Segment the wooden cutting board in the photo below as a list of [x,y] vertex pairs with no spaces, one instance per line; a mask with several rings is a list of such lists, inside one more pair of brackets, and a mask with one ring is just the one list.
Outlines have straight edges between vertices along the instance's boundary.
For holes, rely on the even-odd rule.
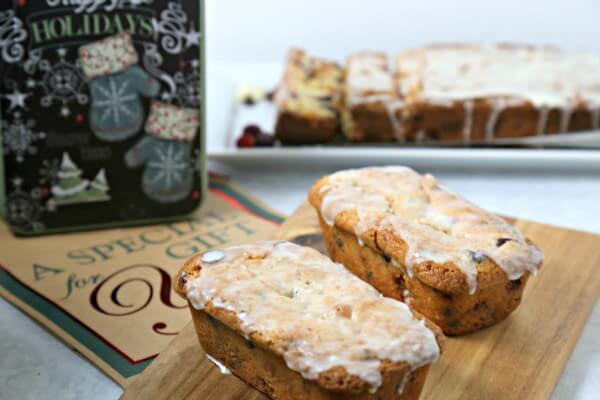
[[[446,350],[438,362],[431,369],[421,398],[428,399],[548,399],[553,390],[585,324],[587,318],[600,294],[600,236],[524,221],[515,220],[514,223],[543,249],[546,259],[543,269],[537,277],[530,279],[522,304],[516,312],[506,320],[488,329],[462,337],[448,339]],[[232,375],[222,375],[216,367],[207,360],[196,338],[193,327],[190,323],[145,371],[127,387],[122,399],[170,399],[235,400],[266,399],[266,397]],[[298,243],[324,249],[314,211],[306,204],[287,220],[278,233],[278,238],[293,240]]]

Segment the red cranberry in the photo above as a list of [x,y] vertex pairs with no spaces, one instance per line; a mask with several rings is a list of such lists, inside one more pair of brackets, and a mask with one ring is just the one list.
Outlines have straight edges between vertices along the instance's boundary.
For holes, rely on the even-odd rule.
[[513,240],[514,239],[508,238],[500,238],[498,239],[497,240],[497,247],[501,247],[502,246],[506,243]]
[[240,148],[247,148],[254,147],[256,144],[256,139],[253,135],[244,133],[237,141],[237,146]]

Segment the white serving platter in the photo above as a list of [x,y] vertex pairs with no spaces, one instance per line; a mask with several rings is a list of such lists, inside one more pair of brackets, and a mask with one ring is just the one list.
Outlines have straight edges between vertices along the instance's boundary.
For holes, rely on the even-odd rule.
[[235,164],[280,164],[303,166],[325,165],[350,167],[354,166],[396,164],[404,164],[419,168],[491,168],[541,170],[563,170],[567,169],[600,170],[600,133],[570,134],[568,139],[557,140],[551,136],[529,138],[519,144],[533,147],[517,148],[486,148],[476,147],[470,148],[418,146],[405,147],[398,145],[373,146],[375,145],[308,146],[257,148],[238,149],[235,145],[236,132],[232,132],[235,104],[232,99],[240,86],[249,84],[267,88],[275,87],[281,73],[281,65],[277,63],[253,64],[208,64],[207,99],[207,153],[209,160]]

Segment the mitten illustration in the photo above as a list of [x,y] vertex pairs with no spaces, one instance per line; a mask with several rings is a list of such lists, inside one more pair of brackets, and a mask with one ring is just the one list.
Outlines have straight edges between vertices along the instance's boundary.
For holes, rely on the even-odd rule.
[[137,65],[138,61],[138,56],[129,33],[123,33],[80,47],[79,55],[84,73],[89,82],[91,102],[90,109],[90,128],[98,138],[106,141],[115,142],[125,140],[138,132],[144,123],[145,115],[140,96],[155,97],[160,89],[159,83]]
[[194,171],[191,160],[191,154],[198,127],[198,112],[193,109],[182,108],[155,101],[152,106],[145,128],[148,135],[139,142],[125,155],[126,164],[131,168],[145,165],[142,181],[142,190],[149,198],[161,203],[173,203],[184,199],[189,196],[193,188]]

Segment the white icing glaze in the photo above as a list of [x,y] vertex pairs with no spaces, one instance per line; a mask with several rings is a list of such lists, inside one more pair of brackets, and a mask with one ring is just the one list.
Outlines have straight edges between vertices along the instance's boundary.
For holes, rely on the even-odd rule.
[[403,378],[400,384],[398,385],[396,390],[397,394],[401,395],[404,391],[404,389],[410,377],[409,373],[408,375],[407,373]]
[[220,370],[221,374],[228,375],[232,374],[231,373],[231,371],[217,359],[208,354],[206,354],[207,359],[211,362]]
[[497,122],[502,112],[506,106],[506,101],[502,98],[497,98],[493,103],[493,107],[490,115],[486,124],[485,139],[486,141],[490,141],[494,139]]
[[449,100],[460,101],[470,99],[498,97],[508,97],[530,102],[537,107],[563,108],[581,104],[590,107],[600,104],[600,54],[593,53],[560,51],[556,49],[498,45],[494,46],[440,45],[404,52],[397,57],[397,65],[401,95],[410,97],[414,93],[418,93],[413,101]]
[[[520,231],[502,219],[481,209],[439,185],[432,175],[422,176],[407,167],[381,167],[342,171],[330,176],[322,194],[321,214],[328,223],[333,224],[340,213],[354,210],[358,218],[354,233],[360,238],[370,229],[388,229],[396,233],[408,246],[404,260],[398,260],[405,265],[409,276],[414,276],[414,265],[428,261],[438,263],[452,262],[465,274],[470,294],[475,293],[477,286],[477,262],[486,256],[494,261],[506,274],[509,280],[518,279],[527,271],[535,274],[544,257],[537,247],[528,243]],[[512,239],[498,246],[498,240],[502,238]]]
[[346,73],[346,85],[345,89],[347,98],[347,103],[351,106],[363,104],[380,103],[385,107],[394,135],[399,143],[405,140],[403,124],[397,112],[403,107],[404,103],[398,96],[393,76],[389,68],[387,55],[380,53],[375,53],[361,52],[348,57]]
[[322,117],[331,117],[335,115],[333,109],[339,98],[341,91],[342,71],[335,63],[310,56],[302,49],[293,48],[289,51],[282,79],[274,95],[273,103],[279,108],[306,115],[316,115]]
[[217,250],[213,251],[209,251],[203,254],[202,258],[202,262],[205,263],[212,263],[217,262],[224,258],[225,254],[221,251]]
[[473,122],[474,101],[468,100],[464,102],[464,110],[465,116],[463,126],[463,138],[465,142],[470,142],[471,138]]
[[537,135],[540,136],[544,135],[546,130],[547,124],[548,119],[550,111],[550,108],[546,106],[543,106],[539,108],[539,113],[537,129]]
[[388,60],[386,55],[381,53],[370,53],[365,52],[355,54],[349,57],[347,61],[346,80],[346,92],[351,104],[361,103],[363,99],[373,95],[390,98],[395,98],[394,81],[392,75],[389,69]]
[[388,114],[389,120],[394,132],[395,137],[398,142],[404,142],[405,140],[404,128],[402,124],[400,119],[397,114],[403,103],[399,100],[393,100],[389,101],[385,101],[384,105]]
[[224,250],[225,256],[220,262],[201,265],[198,275],[187,283],[187,297],[196,309],[205,309],[209,303],[214,308],[232,311],[237,315],[243,334],[247,337],[256,332],[271,340],[276,352],[282,356],[290,368],[300,373],[307,379],[317,379],[319,374],[334,367],[343,367],[347,372],[365,380],[373,391],[381,385],[380,362],[385,359],[395,362],[408,362],[414,369],[432,363],[439,355],[439,349],[433,332],[426,327],[423,321],[415,319],[406,304],[384,297],[373,288],[315,250],[286,242],[263,242],[258,244],[232,247]]
[[596,130],[600,128],[600,107],[598,107],[592,110],[592,129]]
[[568,129],[574,109],[574,107],[570,106],[569,106],[562,109],[561,114],[560,129],[559,133],[564,133],[568,131]]

